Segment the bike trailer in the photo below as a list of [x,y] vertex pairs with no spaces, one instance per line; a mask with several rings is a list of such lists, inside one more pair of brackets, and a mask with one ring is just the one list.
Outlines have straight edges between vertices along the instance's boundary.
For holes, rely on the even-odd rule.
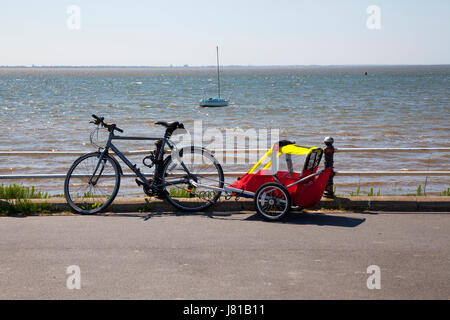
[[[266,183],[275,182],[285,186],[292,200],[292,205],[302,208],[312,207],[318,203],[322,197],[329,177],[332,172],[332,167],[317,171],[323,154],[323,149],[318,147],[303,145],[298,145],[290,141],[283,140],[275,144],[247,173],[232,184],[231,187],[245,191],[255,193],[259,187]],[[235,191],[234,195],[244,197],[249,195]]]

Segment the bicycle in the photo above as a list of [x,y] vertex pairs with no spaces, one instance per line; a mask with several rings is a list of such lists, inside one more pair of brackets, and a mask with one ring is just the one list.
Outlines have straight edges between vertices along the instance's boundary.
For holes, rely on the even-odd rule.
[[[158,121],[155,125],[161,125],[166,128],[164,137],[133,137],[116,135],[115,132],[125,132],[114,124],[108,124],[104,122],[104,118],[93,115],[94,121],[89,121],[97,126],[91,134],[91,143],[96,132],[102,128],[108,130],[108,138],[105,146],[98,146],[98,151],[82,155],[73,163],[66,176],[64,187],[65,198],[72,209],[80,214],[95,214],[107,208],[114,200],[119,190],[121,178],[124,174],[121,166],[117,159],[110,154],[110,149],[135,173],[137,186],[142,186],[145,194],[151,197],[164,198],[176,208],[186,211],[200,211],[209,207],[219,199],[224,185],[224,174],[221,166],[210,152],[202,147],[189,146],[178,149],[170,139],[175,130],[184,128],[183,123]],[[153,175],[147,178],[136,165],[131,163],[119,149],[113,144],[111,140],[150,140],[155,141],[156,149],[142,160],[144,165],[150,168],[154,167]],[[208,188],[202,188],[203,182],[207,181]],[[166,146],[171,150],[170,155],[165,152]]]

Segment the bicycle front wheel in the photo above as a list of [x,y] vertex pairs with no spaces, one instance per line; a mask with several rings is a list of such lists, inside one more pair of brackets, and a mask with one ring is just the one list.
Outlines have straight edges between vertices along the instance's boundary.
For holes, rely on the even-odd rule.
[[204,149],[195,147],[187,147],[179,150],[179,160],[175,159],[169,156],[161,176],[162,180],[163,191],[168,201],[177,208],[186,211],[198,211],[206,209],[219,199],[224,185],[224,177],[222,167],[210,153]]
[[111,157],[107,155],[100,159],[100,153],[97,152],[84,155],[77,159],[69,170],[65,180],[64,191],[66,199],[71,208],[77,212],[83,214],[94,214],[100,212],[111,204],[118,192],[120,184],[120,175],[118,165]]

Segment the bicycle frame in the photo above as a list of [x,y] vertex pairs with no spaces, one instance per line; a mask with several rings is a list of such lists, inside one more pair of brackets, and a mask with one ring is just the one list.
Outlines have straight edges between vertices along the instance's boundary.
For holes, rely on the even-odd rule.
[[[115,134],[110,132],[109,135],[108,140],[104,149],[100,155],[99,160],[94,172],[90,178],[91,183],[103,159],[108,153],[110,149],[128,166],[144,184],[149,185],[152,183],[152,179],[147,179],[137,166],[132,164],[128,159],[112,142],[112,140],[137,140],[152,141],[161,140],[161,145],[159,148],[158,156],[155,163],[155,170],[152,178],[156,178],[156,174],[162,169],[164,155],[164,149],[166,145],[173,151],[176,149],[174,144],[168,138],[154,137],[144,137],[122,136],[115,135]],[[172,184],[174,184],[186,181],[184,180],[174,181],[170,183],[156,185],[157,188],[161,188]],[[192,176],[185,164],[181,161],[181,165],[186,172],[189,177]],[[102,168],[99,174],[100,176],[103,169]]]

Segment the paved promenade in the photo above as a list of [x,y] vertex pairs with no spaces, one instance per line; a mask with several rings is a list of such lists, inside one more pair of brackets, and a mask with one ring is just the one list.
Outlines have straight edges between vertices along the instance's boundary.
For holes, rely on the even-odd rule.
[[[450,299],[450,215],[431,213],[335,213],[322,211],[313,213],[292,214],[282,223],[270,223],[262,221],[252,212],[201,214],[179,214],[131,213],[97,216],[64,216],[0,217],[0,299],[7,299],[276,299]],[[80,289],[67,289],[67,267],[75,265],[80,268]],[[368,289],[366,280],[376,273],[366,273],[371,265],[379,266],[380,289]]]

